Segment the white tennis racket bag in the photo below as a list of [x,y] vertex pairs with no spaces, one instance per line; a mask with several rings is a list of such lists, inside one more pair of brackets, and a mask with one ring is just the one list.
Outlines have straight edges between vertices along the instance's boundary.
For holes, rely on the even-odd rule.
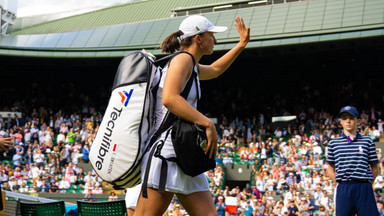
[[89,156],[90,162],[97,174],[105,181],[112,184],[116,188],[129,188],[138,185],[141,181],[141,163],[144,150],[145,144],[149,136],[153,131],[154,121],[155,96],[161,76],[161,69],[176,53],[155,61],[153,55],[143,52],[134,52],[124,57],[119,66],[116,74],[109,103],[100,126],[90,148],[90,152]]

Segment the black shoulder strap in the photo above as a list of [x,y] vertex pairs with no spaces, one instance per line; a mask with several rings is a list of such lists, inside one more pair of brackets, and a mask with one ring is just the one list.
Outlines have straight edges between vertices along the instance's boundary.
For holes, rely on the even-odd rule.
[[157,60],[156,60],[154,64],[157,66],[159,66],[163,68],[164,66],[176,56],[182,53],[185,53],[190,55],[193,61],[193,65],[196,65],[194,57],[189,53],[184,51],[178,51],[180,52],[176,52],[172,54],[165,56]]
[[[144,179],[142,179],[142,196],[146,199],[148,196],[147,189],[147,185],[150,166],[151,164],[151,160],[155,152],[156,146],[152,148],[156,141],[160,136],[164,132],[169,129],[176,118],[174,114],[168,111],[161,124],[159,128],[152,137],[147,147],[144,152],[144,153],[152,149],[149,153],[146,169],[144,175]],[[188,80],[186,85],[184,89],[181,93],[181,96],[186,99],[187,99],[193,83],[193,80],[196,79],[196,73],[194,72],[195,62],[194,57],[190,53],[184,52],[191,56],[193,60],[192,74]],[[161,175],[160,178],[159,193],[165,193],[165,187],[167,175],[167,165],[166,158],[159,158],[162,159]],[[167,56],[159,60],[159,61],[167,57],[167,62],[175,56],[181,53],[181,51],[170,58]],[[167,137],[170,131],[168,130]],[[161,146],[164,144],[160,144]],[[163,142],[165,141],[160,141]]]
[[[172,113],[168,111],[161,124],[158,129],[152,137],[145,151],[145,152],[149,150],[153,144],[163,132],[167,130],[172,124],[175,119],[176,116]],[[177,55],[181,53],[186,53],[190,55],[193,61],[192,73],[189,79],[188,80],[186,85],[184,89],[180,94],[183,98],[187,99],[193,83],[193,81],[196,77],[196,73],[194,73],[195,61],[194,57],[189,53],[187,52],[180,52],[173,54],[160,59],[158,61],[163,61],[163,59],[167,59],[168,61]],[[168,57],[171,56],[170,58]]]

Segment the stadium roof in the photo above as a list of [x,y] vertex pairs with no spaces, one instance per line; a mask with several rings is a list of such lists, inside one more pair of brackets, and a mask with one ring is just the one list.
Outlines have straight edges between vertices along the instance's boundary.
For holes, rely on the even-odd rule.
[[[0,55],[28,56],[41,57],[119,57],[144,48],[155,54],[161,54],[158,45],[166,36],[175,31],[184,17],[179,15],[190,13],[201,13],[217,25],[225,25],[229,27],[228,32],[215,34],[219,44],[215,45],[215,50],[227,50],[233,47],[238,41],[238,34],[233,24],[234,16],[242,16],[251,30],[251,41],[247,48],[254,48],[318,42],[369,37],[384,37],[384,0],[324,0],[302,1],[278,4],[268,4],[268,1],[258,0],[263,6],[252,6],[255,1],[201,0],[180,0],[176,1],[162,0],[148,0],[129,3],[91,12],[42,23],[16,30],[8,36],[0,36]],[[243,4],[249,7],[241,8]]]

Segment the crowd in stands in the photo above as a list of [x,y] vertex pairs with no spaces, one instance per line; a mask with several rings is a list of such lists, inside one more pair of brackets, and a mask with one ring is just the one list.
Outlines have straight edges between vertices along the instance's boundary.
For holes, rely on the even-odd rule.
[[102,180],[97,174],[92,171],[85,172],[84,169],[78,166],[78,162],[88,163],[89,146],[93,139],[98,125],[101,120],[101,115],[96,115],[96,111],[92,110],[92,114],[85,118],[82,117],[76,113],[69,115],[64,115],[59,111],[55,113],[41,108],[39,110],[33,109],[31,113],[22,117],[0,116],[0,136],[5,137],[13,137],[14,141],[14,147],[0,155],[1,162],[0,167],[1,172],[0,179],[3,189],[18,192],[26,192],[30,193],[43,192],[52,193],[81,192],[88,191],[90,188],[94,194],[103,194]]
[[[327,144],[329,140],[340,135],[341,131],[336,115],[332,115],[338,111],[311,108],[286,110],[282,108],[278,111],[265,108],[261,113],[247,117],[238,117],[219,111],[215,113],[211,110],[206,110],[208,114],[218,117],[219,151],[216,159],[218,168],[206,173],[218,211],[222,211],[228,197],[236,197],[237,212],[233,215],[294,215],[283,213],[296,209],[300,212],[329,212],[330,216],[334,210],[332,199],[335,183],[330,180],[325,171],[327,167],[326,158]],[[42,104],[49,102],[49,98],[33,98],[23,102],[17,101],[12,105],[0,107],[0,111],[10,111],[21,112],[23,116],[0,116],[0,136],[5,137],[10,136],[14,138],[15,144],[13,149],[0,154],[0,180],[2,189],[25,193],[37,193],[41,192],[54,193],[76,192],[88,195],[104,193],[104,183],[94,171],[85,172],[78,164],[88,162],[89,149],[103,116],[102,108],[90,104],[89,97],[82,95],[75,107],[57,108],[45,108]],[[361,111],[362,122],[359,127],[360,133],[371,137],[375,142],[383,138],[382,108],[373,106]],[[226,171],[224,166],[228,164],[249,164],[252,168],[249,184],[245,186],[241,185],[231,188],[226,185]],[[293,115],[297,117],[295,122],[282,126],[274,127],[269,120],[272,115]],[[384,189],[382,152],[378,151],[381,173],[375,180],[374,185],[378,201],[381,201],[380,192]],[[184,212],[176,200],[170,207],[167,212]],[[246,102],[237,101],[229,110],[238,109],[234,113],[250,113],[238,111],[239,107],[246,107]],[[217,104],[211,107],[226,109],[225,105],[219,105],[223,97],[216,96],[211,102]],[[276,97],[272,103],[283,105],[287,103]],[[75,101],[72,97],[68,101]],[[38,107],[30,110],[29,107]],[[380,202],[378,206],[383,206]]]
[[[320,215],[330,215],[334,213],[333,195],[336,184],[329,178],[326,172],[328,166],[326,161],[327,145],[330,139],[341,136],[342,131],[337,118],[329,113],[310,110],[296,113],[297,121],[292,125],[287,124],[284,128],[278,127],[271,129],[270,124],[266,124],[262,113],[257,118],[242,120],[230,120],[225,118],[221,119],[219,139],[219,153],[216,160],[218,166],[215,171],[207,174],[212,178],[211,184],[212,194],[214,195],[218,212],[222,211],[224,206],[220,200],[229,197],[237,197],[237,215],[307,215]],[[238,187],[228,188],[223,181],[225,173],[222,167],[229,164],[248,164],[252,166],[252,174],[250,178],[250,184],[243,188]],[[382,112],[376,112],[374,107],[367,111],[363,110],[361,114],[361,122],[358,129],[361,134],[369,136],[376,142],[383,138],[383,122],[380,118]],[[379,208],[383,208],[381,194],[384,184],[383,177],[384,171],[383,166],[384,162],[379,148],[377,152],[380,165],[380,174],[373,184]]]

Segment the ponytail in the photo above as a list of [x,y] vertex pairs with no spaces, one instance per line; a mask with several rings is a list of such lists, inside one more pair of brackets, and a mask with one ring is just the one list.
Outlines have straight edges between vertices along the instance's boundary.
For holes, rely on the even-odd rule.
[[164,39],[160,45],[161,51],[164,53],[173,53],[180,50],[182,48],[189,47],[192,43],[192,38],[194,37],[189,37],[182,40],[180,40],[180,36],[184,34],[183,33],[181,30],[176,31],[178,32],[171,33],[168,37]]

